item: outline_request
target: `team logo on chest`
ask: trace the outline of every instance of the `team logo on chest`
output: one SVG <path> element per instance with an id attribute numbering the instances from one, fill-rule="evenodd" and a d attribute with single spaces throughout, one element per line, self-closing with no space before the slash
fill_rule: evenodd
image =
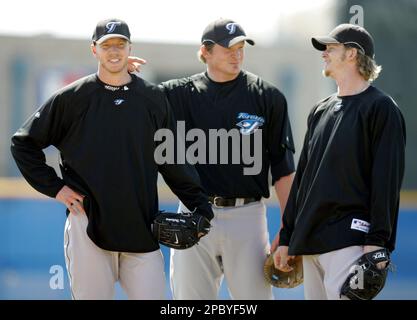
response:
<path id="1" fill-rule="evenodd" d="M 239 113 L 236 120 L 240 120 L 236 125 L 241 128 L 240 129 L 240 133 L 244 135 L 249 135 L 253 133 L 260 127 L 264 124 L 265 121 L 264 118 L 256 115 L 251 115 L 247 113 Z"/>
<path id="2" fill-rule="evenodd" d="M 115 98 L 114 103 L 116 106 L 119 106 L 126 100 L 122 99 L 116 99 Z"/>

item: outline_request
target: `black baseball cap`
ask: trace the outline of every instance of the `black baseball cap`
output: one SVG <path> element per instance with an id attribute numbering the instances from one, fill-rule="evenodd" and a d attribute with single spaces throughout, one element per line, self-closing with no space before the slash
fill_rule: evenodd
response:
<path id="1" fill-rule="evenodd" d="M 326 44 L 342 44 L 354 47 L 360 50 L 364 54 L 368 56 L 373 59 L 374 57 L 374 42 L 372 36 L 362 27 L 357 25 L 351 24 L 339 24 L 336 28 L 332 30 L 328 36 L 324 36 L 314 37 L 311 40 L 314 47 L 318 50 L 322 51 L 326 50 Z"/>
<path id="2" fill-rule="evenodd" d="M 202 44 L 209 43 L 213 43 L 218 44 L 226 48 L 228 48 L 242 41 L 247 41 L 250 45 L 254 45 L 255 43 L 252 39 L 248 38 L 242 27 L 237 23 L 232 20 L 228 19 L 220 18 L 210 23 L 205 29 L 202 36 L 201 41 Z"/>
<path id="3" fill-rule="evenodd" d="M 98 22 L 92 37 L 92 41 L 99 44 L 107 40 L 107 39 L 119 37 L 128 40 L 130 43 L 130 32 L 127 23 L 122 20 L 118 19 L 106 19 Z"/>

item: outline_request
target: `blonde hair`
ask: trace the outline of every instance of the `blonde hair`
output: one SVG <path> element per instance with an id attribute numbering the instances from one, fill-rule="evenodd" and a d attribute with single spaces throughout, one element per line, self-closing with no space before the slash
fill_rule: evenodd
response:
<path id="1" fill-rule="evenodd" d="M 206 59 L 204 57 L 202 53 L 201 49 L 201 47 L 197 53 L 198 59 L 198 60 L 203 63 L 205 64 L 206 63 Z M 204 46 L 208 52 L 211 52 L 213 48 L 215 45 L 215 43 L 203 43 Z"/>
<path id="2" fill-rule="evenodd" d="M 360 74 L 366 81 L 370 81 L 371 82 L 377 79 L 382 69 L 381 65 L 377 65 L 375 60 L 364 54 L 358 50 L 357 51 L 357 64 L 358 70 Z"/>

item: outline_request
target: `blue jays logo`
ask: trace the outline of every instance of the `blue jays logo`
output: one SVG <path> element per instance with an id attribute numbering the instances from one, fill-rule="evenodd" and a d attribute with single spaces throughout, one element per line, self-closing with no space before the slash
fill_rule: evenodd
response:
<path id="1" fill-rule="evenodd" d="M 111 33 L 115 30 L 116 26 L 121 25 L 121 22 L 119 21 L 115 22 L 108 22 L 106 25 L 107 33 Z"/>
<path id="2" fill-rule="evenodd" d="M 263 125 L 265 121 L 263 117 L 247 114 L 249 113 L 239 113 L 237 118 L 238 120 L 243 119 L 235 125 L 237 125 L 240 129 L 240 133 L 244 135 L 250 135 L 250 134 L 255 132 L 257 129 Z"/>
<path id="3" fill-rule="evenodd" d="M 121 105 L 124 101 L 124 99 L 115 99 L 114 102 L 115 105 L 117 106 Z"/>
<path id="4" fill-rule="evenodd" d="M 236 30 L 236 27 L 237 23 L 228 23 L 226 26 L 226 28 L 229 32 L 229 34 L 234 34 Z"/>

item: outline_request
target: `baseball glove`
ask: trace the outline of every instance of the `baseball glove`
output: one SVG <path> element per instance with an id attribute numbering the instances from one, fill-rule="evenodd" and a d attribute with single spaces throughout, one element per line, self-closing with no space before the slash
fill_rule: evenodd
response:
<path id="1" fill-rule="evenodd" d="M 346 280 L 342 286 L 340 295 L 344 295 L 351 300 L 371 300 L 381 291 L 385 284 L 388 271 L 388 267 L 390 263 L 390 258 L 388 250 L 384 248 L 362 255 L 351 269 L 350 273 Z M 387 264 L 385 268 L 381 270 L 377 268 L 377 263 L 387 261 Z"/>
<path id="2" fill-rule="evenodd" d="M 207 218 L 197 213 L 183 213 L 161 212 L 155 217 L 152 229 L 153 233 L 156 239 L 163 245 L 176 249 L 186 249 L 191 247 L 197 243 L 201 237 L 207 234 L 211 225 Z"/>
<path id="3" fill-rule="evenodd" d="M 289 272 L 284 272 L 280 270 L 275 268 L 274 263 L 273 255 L 269 254 L 266 259 L 264 265 L 264 276 L 265 280 L 273 286 L 280 288 L 294 288 L 303 283 L 303 269 L 302 258 L 303 257 L 299 256 L 289 261 L 288 264 L 294 269 Z"/>

